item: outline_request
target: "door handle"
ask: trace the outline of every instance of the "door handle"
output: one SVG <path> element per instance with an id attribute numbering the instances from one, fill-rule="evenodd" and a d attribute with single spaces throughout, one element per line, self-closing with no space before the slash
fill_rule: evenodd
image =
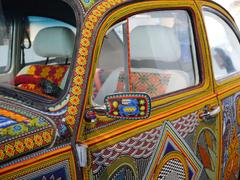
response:
<path id="1" fill-rule="evenodd" d="M 211 119 L 215 117 L 219 114 L 221 110 L 220 106 L 215 106 L 215 107 L 210 109 L 209 106 L 207 106 L 204 108 L 204 112 L 199 115 L 199 117 L 205 121 L 209 121 Z"/>

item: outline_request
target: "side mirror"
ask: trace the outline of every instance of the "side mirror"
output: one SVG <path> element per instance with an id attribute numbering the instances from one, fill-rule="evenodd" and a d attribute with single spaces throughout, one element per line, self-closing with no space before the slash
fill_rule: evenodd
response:
<path id="1" fill-rule="evenodd" d="M 148 118 L 150 116 L 151 108 L 151 101 L 150 96 L 144 93 L 116 93 L 118 94 L 114 94 L 106 96 L 104 102 L 105 102 L 106 110 L 106 116 L 110 118 L 114 118 L 124 120 L 139 120 Z"/>

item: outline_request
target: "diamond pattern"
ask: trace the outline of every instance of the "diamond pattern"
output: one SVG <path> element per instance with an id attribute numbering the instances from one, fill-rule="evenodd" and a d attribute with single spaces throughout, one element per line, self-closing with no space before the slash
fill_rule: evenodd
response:
<path id="1" fill-rule="evenodd" d="M 135 92 L 143 92 L 147 93 L 150 97 L 156 97 L 161 95 L 165 93 L 170 79 L 170 74 L 151 73 L 147 72 L 131 72 L 131 79 L 132 91 Z M 124 92 L 125 90 L 124 83 L 125 85 L 125 80 L 126 76 L 124 72 L 121 72 L 119 76 L 116 92 Z"/>

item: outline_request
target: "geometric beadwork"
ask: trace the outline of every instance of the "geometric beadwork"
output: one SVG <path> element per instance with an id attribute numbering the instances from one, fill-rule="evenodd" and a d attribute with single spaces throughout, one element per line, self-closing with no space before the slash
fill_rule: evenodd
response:
<path id="1" fill-rule="evenodd" d="M 158 179 L 176 179 L 185 180 L 186 178 L 186 174 L 185 174 L 183 165 L 178 159 L 174 159 L 174 158 L 167 161 L 167 162 L 163 167 L 159 175 L 158 174 Z"/>
<path id="2" fill-rule="evenodd" d="M 144 92 L 148 94 L 151 98 L 156 97 L 157 97 L 164 94 L 166 92 L 171 75 L 169 74 L 158 73 L 148 72 L 131 72 L 130 77 L 131 81 L 130 85 L 132 88 L 132 92 Z M 120 72 L 120 73 L 117 85 L 116 92 L 123 92 L 126 90 L 124 89 L 126 80 L 125 79 L 127 78 L 125 73 L 124 72 Z"/>
<path id="3" fill-rule="evenodd" d="M 8 163 L 8 166 L 4 166 L 7 168 L 0 168 L 0 174 L 1 180 L 4 179 L 28 180 L 32 179 L 37 180 L 54 180 L 77 179 L 75 165 L 75 161 L 72 150 L 70 145 L 68 145 L 59 147 L 51 148 L 47 150 L 40 151 L 40 153 L 35 153 L 31 155 L 31 156 L 27 158 L 22 158 L 23 162 L 17 160 L 13 162 Z M 16 168 L 14 164 L 18 165 L 19 161 L 21 165 Z"/>
<path id="4" fill-rule="evenodd" d="M 186 138 L 188 134 L 193 133 L 199 125 L 198 118 L 198 111 L 194 111 L 196 112 L 193 112 L 185 116 L 181 117 L 176 120 L 172 121 L 171 123 L 177 131 L 181 136 L 181 137 Z"/>
<path id="5" fill-rule="evenodd" d="M 34 172 L 18 178 L 19 179 L 52 179 L 61 180 L 59 179 L 65 180 L 63 179 L 68 179 L 72 176 L 70 176 L 70 172 L 69 161 L 67 160 L 61 162 L 40 170 Z"/>
<path id="6" fill-rule="evenodd" d="M 136 179 L 136 176 L 135 178 L 134 173 L 132 169 L 128 166 L 124 166 L 120 167 L 119 169 L 117 169 L 115 173 L 111 175 L 112 176 L 108 179 L 123 179 L 121 178 L 128 179 Z"/>
<path id="7" fill-rule="evenodd" d="M 104 100 L 105 101 L 106 109 L 107 109 L 106 116 L 110 118 L 115 118 L 123 120 L 127 119 L 128 120 L 132 120 L 145 119 L 149 117 L 150 115 L 151 107 L 151 103 L 150 105 L 151 100 L 149 96 L 147 94 L 143 93 L 116 93 L 118 94 L 114 94 L 106 96 Z"/>
<path id="8" fill-rule="evenodd" d="M 143 179 L 152 179 L 156 172 L 156 171 L 160 173 L 156 175 L 162 175 L 161 173 L 167 174 L 172 177 L 173 175 L 180 178 L 184 176 L 184 175 L 189 178 L 186 179 L 197 179 L 200 177 L 203 167 L 201 163 L 188 145 L 181 136 L 171 124 L 170 122 L 166 121 L 165 121 L 163 125 L 163 129 L 161 137 L 159 139 L 150 161 Z M 172 168 L 167 170 L 167 168 L 169 168 L 167 161 L 171 160 L 169 159 L 178 159 L 183 166 L 181 167 L 184 167 L 184 174 L 182 171 L 182 168 L 179 168 L 180 166 L 175 165 L 173 169 Z M 162 168 L 165 166 L 165 169 Z M 170 162 L 173 163 L 173 161 Z"/>
<path id="9" fill-rule="evenodd" d="M 9 103 L 0 101 L 0 163 L 8 161 L 27 153 L 38 150 L 44 147 L 49 146 L 54 142 L 55 138 L 56 129 L 54 124 L 49 120 L 45 117 L 39 114 L 33 113 L 25 108 L 24 108 L 18 104 Z"/>
<path id="10" fill-rule="evenodd" d="M 155 145 L 158 141 L 157 140 L 159 139 L 159 135 L 161 132 L 161 128 L 158 127 L 134 136 L 125 140 L 119 142 L 110 146 L 100 150 L 92 153 L 93 161 L 92 168 L 94 177 L 95 176 L 96 176 L 105 168 L 103 167 L 107 167 L 113 163 L 113 162 L 122 157 L 129 157 L 137 159 L 146 159 L 150 158 L 154 150 Z"/>
<path id="11" fill-rule="evenodd" d="M 89 9 L 94 5 L 95 1 L 96 0 L 81 0 L 82 3 L 86 11 L 87 10 Z"/>
<path id="12" fill-rule="evenodd" d="M 24 136 L 15 138 L 4 143 L 1 143 L 0 146 L 0 163 L 7 161 L 24 154 L 34 151 L 47 146 L 51 145 L 54 139 L 55 132 L 53 129 L 49 128 L 49 129 L 40 132 L 36 132 L 33 134 L 27 134 Z"/>
<path id="13" fill-rule="evenodd" d="M 201 161 L 205 170 L 207 178 L 208 179 L 217 179 L 216 175 L 217 173 L 217 140 L 214 134 L 214 132 L 207 128 L 203 128 L 199 134 L 200 134 L 198 138 L 197 139 L 197 143 L 196 152 L 197 156 Z"/>
<path id="14" fill-rule="evenodd" d="M 82 27 L 81 35 L 81 39 L 79 51 L 77 55 L 77 59 L 73 73 L 74 76 L 72 85 L 69 91 L 70 93 L 70 98 L 66 115 L 66 123 L 73 132 L 77 119 L 79 106 L 81 106 L 83 98 L 82 94 L 84 93 L 86 82 L 88 81 L 87 72 L 87 64 L 89 61 L 89 51 L 93 48 L 90 45 L 92 41 L 95 38 L 94 33 L 97 27 L 98 23 L 106 12 L 110 10 L 116 6 L 122 4 L 127 0 L 104 0 L 100 2 L 88 12 Z M 85 8 L 87 9 L 93 5 L 92 0 L 81 0 L 83 3 Z M 80 128 L 77 134 L 80 134 L 85 130 L 82 128 Z M 83 127 L 85 126 L 81 126 L 82 121 L 81 120 L 79 126 Z M 79 137 L 81 136 L 76 136 Z"/>
<path id="15" fill-rule="evenodd" d="M 232 178 L 232 179 L 236 178 L 237 179 L 239 171 L 239 161 L 236 160 L 240 158 L 239 149 L 239 144 L 240 128 L 238 123 L 239 117 L 239 103 L 240 93 L 227 97 L 222 100 L 223 111 L 222 114 L 223 118 L 222 135 L 222 166 L 222 179 Z"/>

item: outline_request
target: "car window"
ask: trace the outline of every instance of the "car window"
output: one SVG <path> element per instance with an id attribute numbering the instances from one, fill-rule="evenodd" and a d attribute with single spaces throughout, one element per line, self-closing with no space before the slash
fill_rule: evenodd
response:
<path id="1" fill-rule="evenodd" d="M 216 14 L 208 11 L 204 9 L 204 17 L 209 43 L 211 53 L 213 70 L 214 74 L 216 80 L 221 80 L 230 77 L 234 74 L 240 72 L 240 59 L 239 61 L 240 53 L 240 46 L 239 41 L 236 35 L 232 29 L 226 22 L 226 21 Z M 217 28 L 217 32 L 216 34 L 216 30 Z"/>
<path id="2" fill-rule="evenodd" d="M 240 1 L 238 0 L 232 0 L 228 1 L 224 0 L 214 0 L 214 1 L 222 6 L 229 12 L 236 22 L 237 26 L 238 24 L 238 29 L 240 26 L 240 10 L 239 12 Z"/>
<path id="3" fill-rule="evenodd" d="M 104 39 L 94 79 L 93 101 L 98 104 L 103 104 L 104 97 L 109 94 L 121 92 L 143 92 L 147 93 L 154 98 L 199 84 L 200 79 L 197 62 L 196 52 L 191 21 L 187 11 L 181 10 L 174 10 L 170 11 L 160 11 L 143 13 L 132 16 L 110 28 L 107 32 Z"/>
<path id="4" fill-rule="evenodd" d="M 1 54 L 0 65 L 0 72 L 9 64 L 8 61 L 12 61 L 11 74 L 2 80 L 0 90 L 7 91 L 3 88 L 8 88 L 10 95 L 15 93 L 16 90 L 21 93 L 21 96 L 29 95 L 30 92 L 33 99 L 42 99 L 51 101 L 62 97 L 65 93 L 66 88 L 68 84 L 68 80 L 69 70 L 73 60 L 76 35 L 76 15 L 72 7 L 68 4 L 60 0 L 53 1 L 37 0 L 35 1 L 23 0 L 23 6 L 18 6 L 18 3 L 12 3 L 12 0 L 4 0 L 0 2 L 0 7 L 2 10 L 0 13 L 0 50 Z M 4 16 L 1 16 L 1 12 L 12 19 L 13 32 L 11 36 L 10 30 L 11 28 L 10 24 Z M 11 38 L 12 43 L 12 47 L 9 46 Z M 33 6 L 34 2 L 38 5 Z"/>
<path id="5" fill-rule="evenodd" d="M 2 11 L 0 11 L 0 55 L 1 53 L 0 60 L 0 74 L 2 74 L 8 71 L 10 66 L 10 58 L 9 54 L 11 43 L 11 39 L 12 33 L 11 31 L 12 23 L 11 19 L 5 16 Z M 0 9 L 1 10 L 1 7 Z"/>

